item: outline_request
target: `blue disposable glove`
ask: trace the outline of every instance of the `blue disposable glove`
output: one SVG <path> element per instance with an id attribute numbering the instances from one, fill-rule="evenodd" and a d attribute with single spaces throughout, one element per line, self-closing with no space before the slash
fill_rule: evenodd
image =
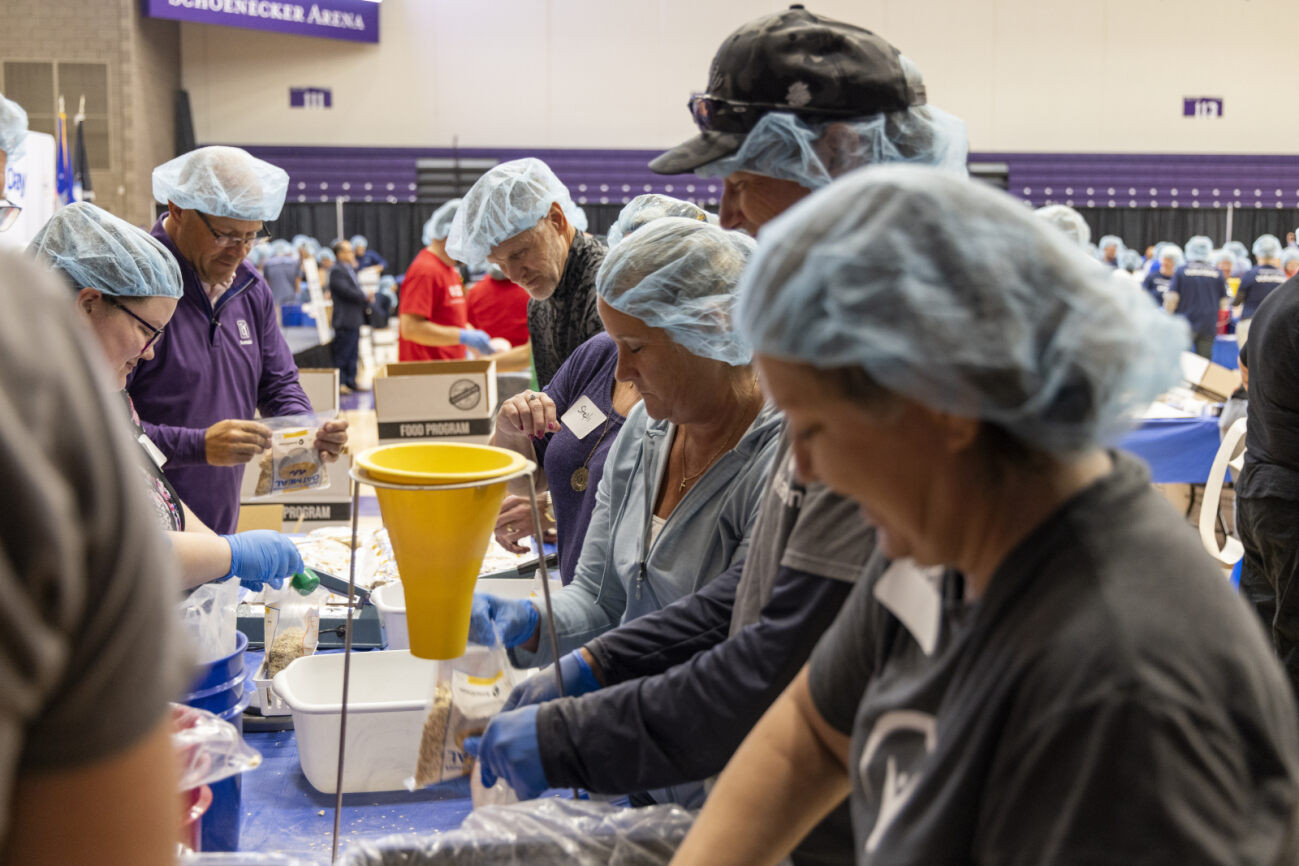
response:
<path id="1" fill-rule="evenodd" d="M 483 593 L 474 593 L 469 632 L 469 641 L 476 644 L 489 646 L 497 643 L 497 637 L 506 648 L 512 648 L 529 640 L 536 631 L 539 620 L 539 612 L 531 602 L 523 599 L 509 599 Z"/>
<path id="2" fill-rule="evenodd" d="M 484 787 L 490 788 L 502 777 L 522 800 L 535 798 L 549 788 L 541 761 L 537 730 L 538 706 L 530 706 L 510 712 L 503 712 L 492 718 L 482 736 L 465 738 L 464 751 L 479 759 Z"/>
<path id="3" fill-rule="evenodd" d="M 542 703 L 560 697 L 556 683 L 553 668 L 548 667 L 515 686 L 502 708 L 502 713 L 520 707 Z M 560 659 L 559 667 L 563 683 L 564 697 L 576 697 L 602 688 L 579 648 Z"/>
<path id="4" fill-rule="evenodd" d="M 490 335 L 479 329 L 465 328 L 459 330 L 459 343 L 472 349 L 481 354 L 491 355 L 494 351 L 490 344 Z"/>
<path id="5" fill-rule="evenodd" d="M 268 582 L 274 589 L 281 589 L 284 579 L 304 570 L 304 564 L 296 545 L 281 533 L 269 530 L 255 530 L 223 536 L 231 548 L 231 568 L 225 577 L 237 576 L 244 587 L 254 591 L 262 590 Z"/>

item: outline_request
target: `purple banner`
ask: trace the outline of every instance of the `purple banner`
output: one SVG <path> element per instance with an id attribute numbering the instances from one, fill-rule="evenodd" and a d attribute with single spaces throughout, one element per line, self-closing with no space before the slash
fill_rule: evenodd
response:
<path id="1" fill-rule="evenodd" d="M 1199 118 L 1219 118 L 1223 116 L 1223 99 L 1214 97 L 1183 97 L 1183 116 Z"/>
<path id="2" fill-rule="evenodd" d="M 379 41 L 379 0 L 142 0 L 145 16 L 208 24 L 215 24 L 282 33 L 375 43 Z"/>
<path id="3" fill-rule="evenodd" d="M 306 108 L 327 109 L 332 107 L 332 90 L 324 88 L 290 88 L 290 108 Z"/>

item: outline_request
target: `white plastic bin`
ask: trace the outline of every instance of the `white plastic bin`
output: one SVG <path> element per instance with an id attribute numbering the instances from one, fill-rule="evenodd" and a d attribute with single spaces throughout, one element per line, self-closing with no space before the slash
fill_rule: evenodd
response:
<path id="1" fill-rule="evenodd" d="M 384 640 L 384 647 L 389 650 L 410 649 L 403 587 L 399 581 L 381 586 L 372 592 L 370 599 L 379 613 Z M 507 598 L 531 598 L 535 590 L 540 600 L 540 586 L 538 580 L 534 578 L 481 578 L 477 581 L 476 590 Z M 552 593 L 560 588 L 559 581 L 551 580 Z"/>
<path id="2" fill-rule="evenodd" d="M 414 658 L 408 651 L 372 651 L 352 653 L 343 793 L 404 790 L 403 781 L 412 774 L 418 754 L 418 747 L 437 662 Z M 299 658 L 273 679 L 274 690 L 288 706 L 293 718 L 301 766 L 309 783 L 322 793 L 335 793 L 344 654 L 328 653 Z"/>

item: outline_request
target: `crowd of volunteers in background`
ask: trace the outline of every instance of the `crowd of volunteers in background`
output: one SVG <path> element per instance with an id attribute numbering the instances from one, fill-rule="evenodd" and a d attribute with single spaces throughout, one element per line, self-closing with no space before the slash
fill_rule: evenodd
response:
<path id="1" fill-rule="evenodd" d="M 359 335 L 393 318 L 402 362 L 488 357 L 533 369 L 535 385 L 500 403 L 491 442 L 532 459 L 561 562 L 551 646 L 538 602 L 476 593 L 469 640 L 505 646 L 515 667 L 557 666 L 528 678 L 465 748 L 487 787 L 504 778 L 522 800 L 565 787 L 700 810 L 675 864 L 1178 863 L 1299 863 L 1299 481 L 1299 249 L 1266 233 L 1249 248 L 1200 236 L 1135 252 L 1061 205 L 1034 211 L 968 176 L 965 124 L 933 104 L 919 68 L 880 34 L 794 6 L 743 24 L 716 51 L 706 91 L 689 97 L 697 134 L 651 161 L 654 172 L 723 179 L 720 214 L 662 194 L 636 197 L 601 239 L 559 177 L 535 157 L 502 162 L 428 216 L 414 261 L 392 264 L 365 237 L 269 239 L 289 185 L 285 171 L 236 147 L 201 147 L 153 169 L 160 217 L 143 229 L 87 203 L 60 208 L 23 255 L 0 254 L 0 302 L 31 315 L 1 319 L 0 459 L 15 512 L 1 527 L 0 585 L 12 609 L 0 670 L 10 697 L 0 718 L 0 861 L 73 862 L 92 846 L 107 862 L 168 863 L 175 801 L 165 710 L 186 683 L 190 660 L 169 610 L 184 589 L 233 576 L 252 588 L 278 584 L 303 568 L 294 543 L 279 532 L 235 532 L 243 467 L 270 445 L 264 417 L 311 411 L 281 326 L 286 306 L 332 302 L 333 353 L 346 391 L 359 391 Z M 1238 484 L 1244 563 L 1239 596 L 1150 483 L 1149 468 L 1114 444 L 1144 408 L 1180 381 L 1180 358 L 1234 329 L 1249 371 L 1248 452 Z M 532 532 L 525 480 L 516 481 L 497 521 L 496 538 L 512 551 Z M 0 96 L 0 168 L 22 148 L 26 115 Z M 349 446 L 342 418 L 322 423 L 311 448 L 333 461 Z"/>

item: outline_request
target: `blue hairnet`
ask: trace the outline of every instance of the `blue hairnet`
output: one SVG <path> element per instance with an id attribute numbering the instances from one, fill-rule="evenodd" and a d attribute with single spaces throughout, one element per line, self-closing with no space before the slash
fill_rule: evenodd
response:
<path id="1" fill-rule="evenodd" d="M 446 239 L 446 253 L 459 262 L 485 261 L 492 248 L 538 224 L 548 213 L 552 204 L 558 204 L 571 224 L 580 232 L 587 229 L 586 216 L 573 202 L 568 190 L 545 163 L 535 158 L 525 158 L 496 165 L 477 180 L 462 201 Z"/>
<path id="2" fill-rule="evenodd" d="M 0 95 L 0 150 L 5 153 L 9 161 L 15 161 L 23 156 L 25 149 L 25 141 L 28 130 L 28 119 L 25 110 L 17 103 Z M 0 177 L 0 188 L 4 180 Z"/>
<path id="3" fill-rule="evenodd" d="M 849 171 L 865 165 L 887 163 L 919 163 L 966 174 L 968 142 L 964 123 L 958 118 L 926 103 L 898 111 L 845 119 L 807 121 L 790 112 L 768 112 L 746 135 L 738 151 L 695 169 L 697 175 L 705 177 L 725 177 L 737 171 L 746 171 L 795 182 L 809 189 L 817 189 Z M 904 56 L 898 56 L 911 88 L 921 92 L 924 87 L 922 75 L 914 63 Z"/>
<path id="4" fill-rule="evenodd" d="M 1207 262 L 1214 252 L 1212 240 L 1206 236 L 1198 235 L 1188 240 L 1184 248 L 1185 259 L 1189 261 Z"/>
<path id="5" fill-rule="evenodd" d="M 288 185 L 288 175 L 283 169 L 256 158 L 242 149 L 225 146 L 210 146 L 197 149 L 156 167 L 152 174 L 153 193 L 156 200 L 164 204 L 171 202 L 182 208 L 196 210 L 209 215 L 248 221 L 273 221 L 280 215 Z"/>
<path id="6" fill-rule="evenodd" d="M 1169 243 L 1163 243 L 1157 249 L 1154 259 L 1157 263 L 1166 258 L 1173 258 L 1175 261 L 1175 267 L 1184 263 L 1185 259 L 1182 249 L 1175 244 Z"/>
<path id="7" fill-rule="evenodd" d="M 942 172 L 911 166 L 889 166 L 860 170 L 807 198 L 764 227 L 757 250 L 742 279 L 738 321 L 758 352 L 823 368 L 860 367 L 882 386 L 932 408 L 989 421 L 1036 449 L 1065 454 L 1097 445 L 1122 429 L 1139 409 L 1180 380 L 1179 357 L 1189 340 L 1189 325 L 1156 308 L 1134 280 L 1114 280 L 1110 270 L 1077 254 L 1077 247 L 1001 191 Z"/>
<path id="8" fill-rule="evenodd" d="M 1282 249 L 1282 242 L 1274 234 L 1264 234 L 1257 238 L 1252 247 L 1252 251 L 1255 256 L 1261 259 L 1270 259 L 1280 257 Z"/>
<path id="9" fill-rule="evenodd" d="M 1143 262 L 1143 258 L 1141 254 L 1135 250 L 1131 249 L 1125 249 L 1120 252 L 1119 263 L 1121 268 L 1128 271 L 1135 271 L 1139 269 Z"/>
<path id="10" fill-rule="evenodd" d="M 293 244 L 286 240 L 282 239 L 277 239 L 271 243 L 271 255 L 276 256 L 290 256 L 294 254 L 295 248 Z"/>
<path id="11" fill-rule="evenodd" d="M 331 248 L 327 247 L 322 247 L 319 252 L 315 255 L 318 264 L 323 264 L 325 260 L 336 261 L 337 259 Z"/>
<path id="12" fill-rule="evenodd" d="M 1236 258 L 1234 254 L 1231 250 L 1224 248 L 1213 251 L 1209 260 L 1212 265 L 1217 266 L 1224 262 L 1232 263 L 1234 269 Z"/>
<path id="13" fill-rule="evenodd" d="M 1097 245 L 1103 255 L 1106 247 L 1112 245 L 1117 246 L 1117 252 L 1120 253 L 1127 248 L 1121 238 L 1112 234 L 1102 236 Z"/>
<path id="14" fill-rule="evenodd" d="M 1090 228 L 1082 216 L 1075 210 L 1067 205 L 1055 204 L 1038 208 L 1034 214 L 1054 226 L 1081 247 L 1086 247 L 1090 242 L 1091 232 Z"/>
<path id="15" fill-rule="evenodd" d="M 180 269 L 175 259 L 160 242 L 144 231 L 90 203 L 76 202 L 61 208 L 39 231 L 28 247 L 37 260 L 62 273 L 75 287 L 89 287 L 114 296 L 181 298 L 183 290 Z"/>
<path id="16" fill-rule="evenodd" d="M 1232 240 L 1227 242 L 1223 245 L 1223 249 L 1230 250 L 1236 258 L 1241 258 L 1249 257 L 1249 250 L 1242 241 Z"/>
<path id="17" fill-rule="evenodd" d="M 429 245 L 433 239 L 444 240 L 449 236 L 454 218 L 463 200 L 456 198 L 448 201 L 438 208 L 426 222 L 423 228 L 422 239 L 424 246 Z"/>
<path id="18" fill-rule="evenodd" d="M 664 195 L 651 193 L 637 196 L 622 208 L 616 221 L 610 228 L 607 234 L 607 244 L 610 249 L 638 228 L 653 220 L 668 216 L 682 217 L 718 224 L 718 218 L 692 203 Z"/>
<path id="19" fill-rule="evenodd" d="M 353 247 L 366 247 L 368 250 L 368 241 L 366 237 L 360 234 L 356 234 L 350 238 L 350 242 Z"/>
<path id="20" fill-rule="evenodd" d="M 753 349 L 733 326 L 733 311 L 739 278 L 756 244 L 744 233 L 724 230 L 705 221 L 669 216 L 647 223 L 609 251 L 596 276 L 596 292 L 608 305 L 653 327 L 665 330 L 672 340 L 697 356 L 718 360 L 734 366 L 750 363 Z"/>
<path id="21" fill-rule="evenodd" d="M 1289 247 L 1284 250 L 1281 255 L 1281 261 L 1283 266 L 1294 261 L 1299 261 L 1299 248 L 1293 247 Z"/>
<path id="22" fill-rule="evenodd" d="M 259 243 L 249 249 L 247 259 L 259 266 L 271 253 L 271 245 L 268 243 Z"/>

